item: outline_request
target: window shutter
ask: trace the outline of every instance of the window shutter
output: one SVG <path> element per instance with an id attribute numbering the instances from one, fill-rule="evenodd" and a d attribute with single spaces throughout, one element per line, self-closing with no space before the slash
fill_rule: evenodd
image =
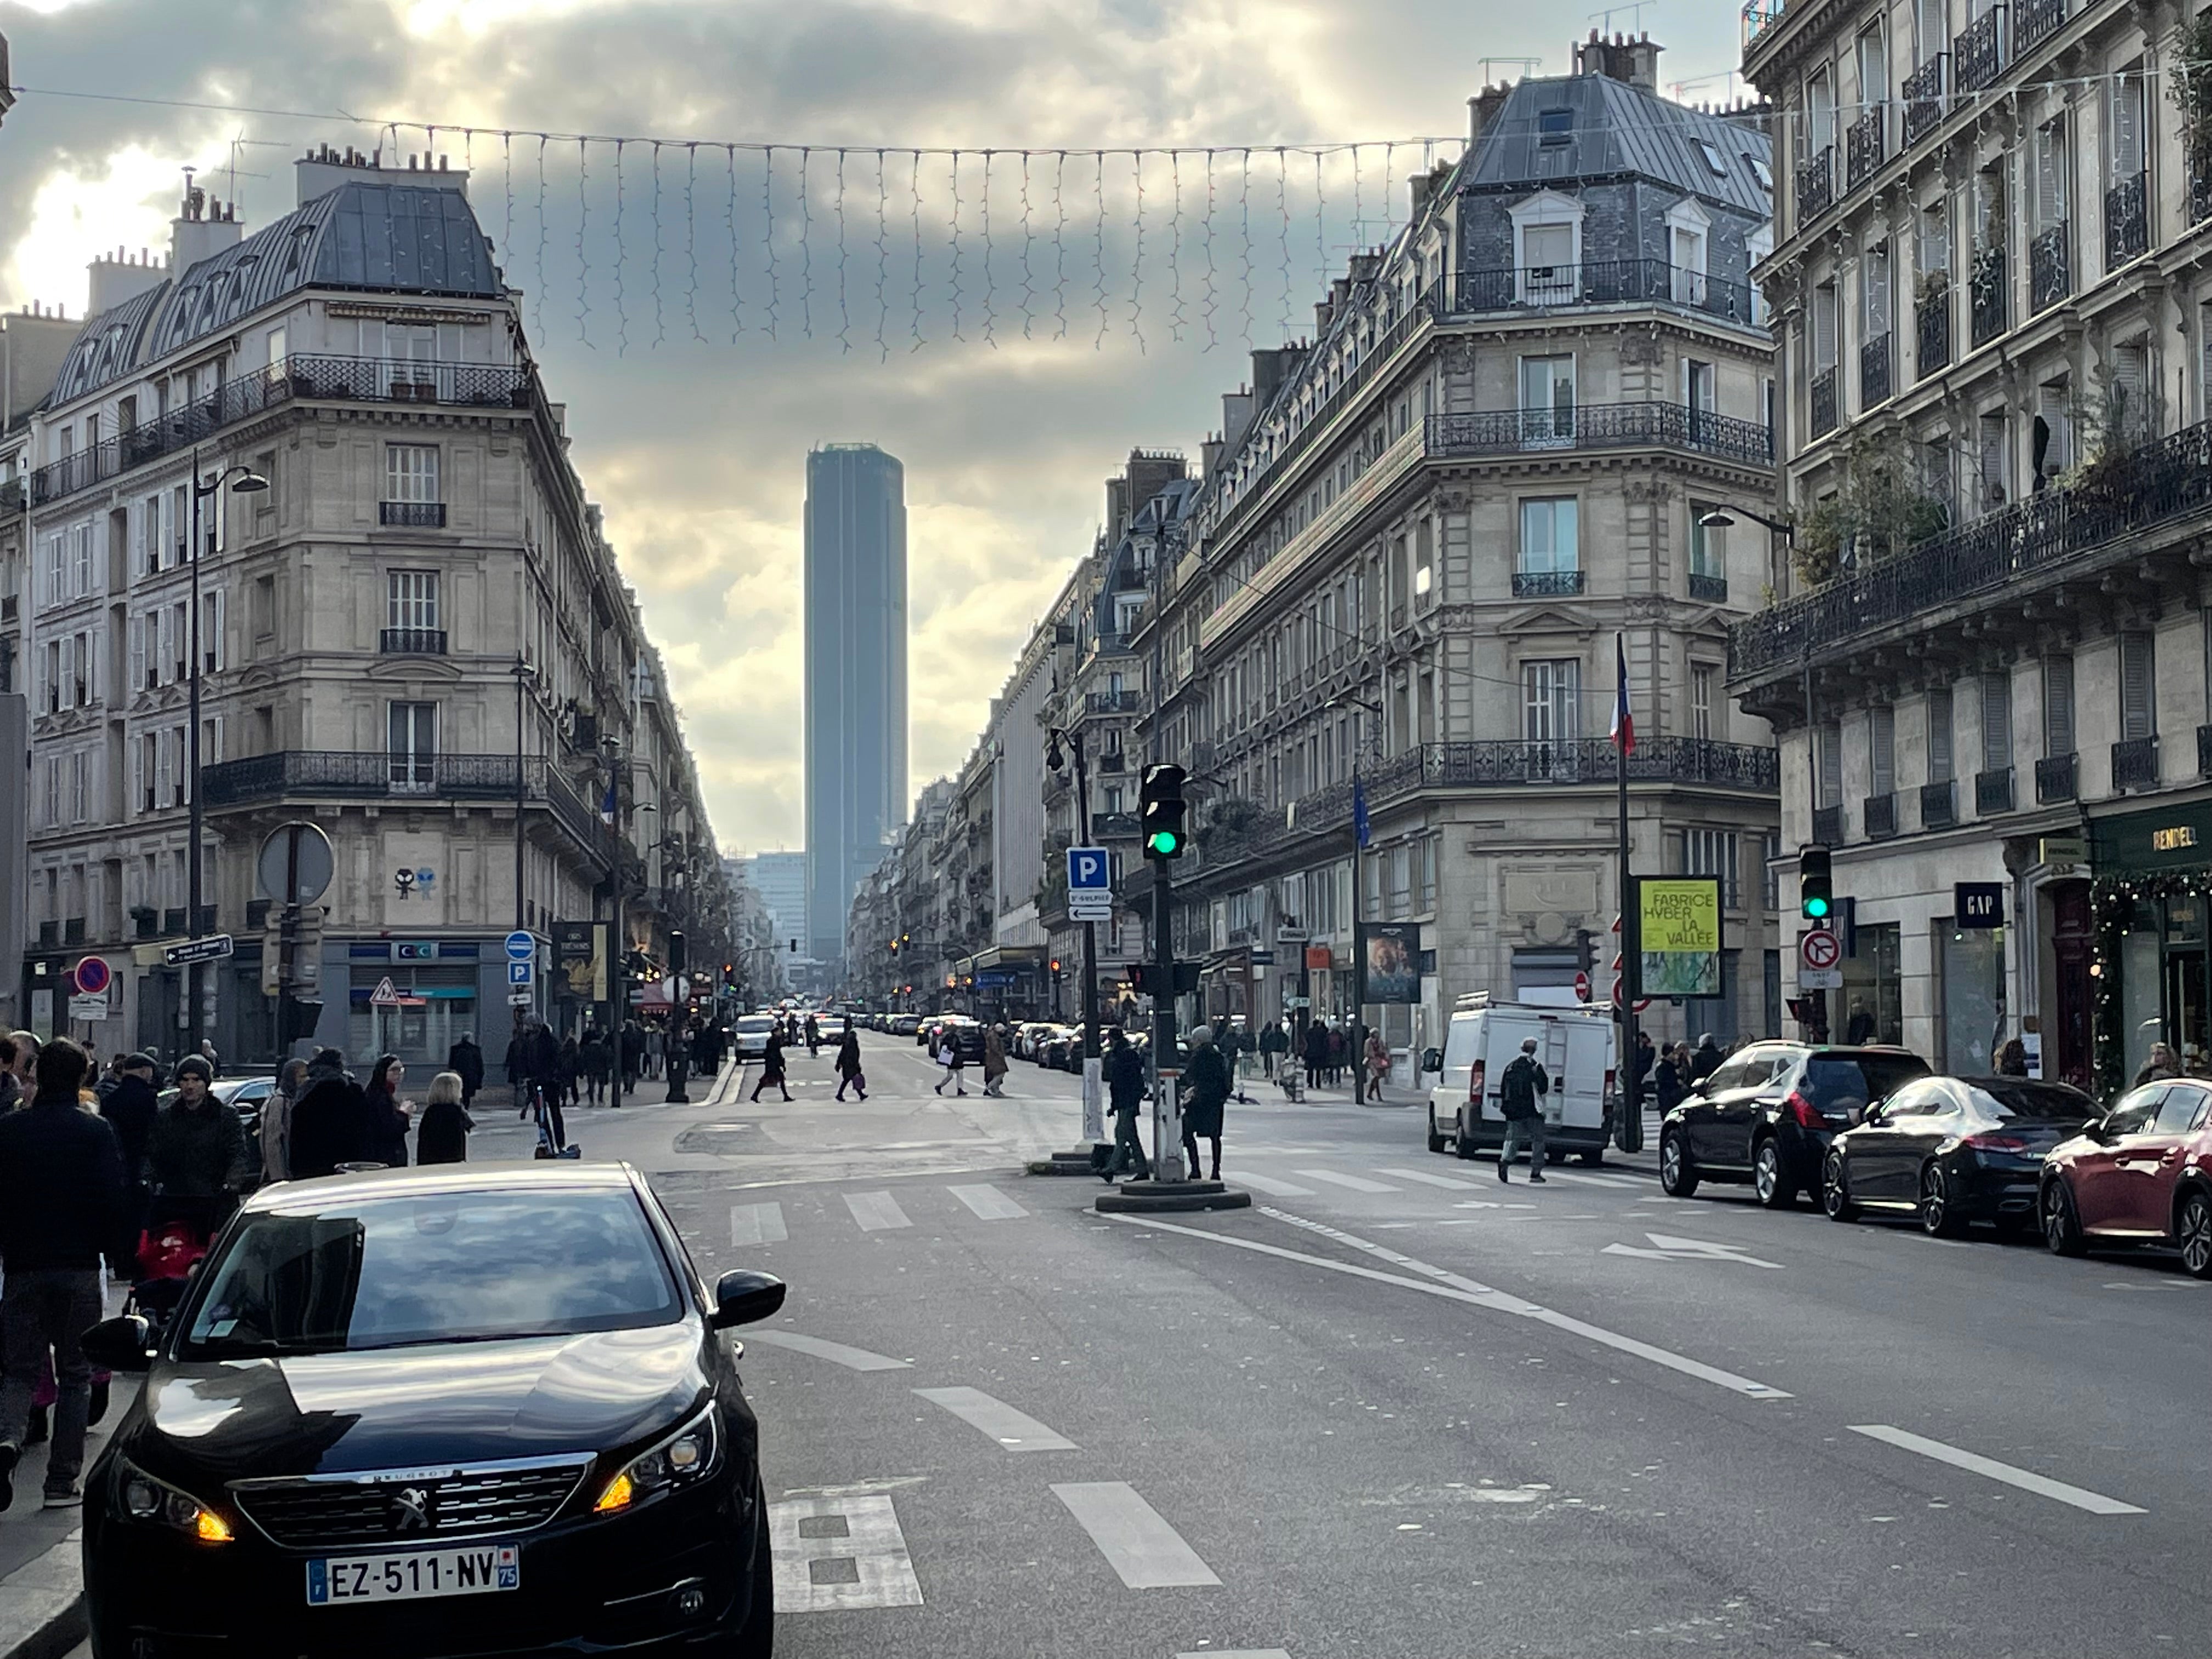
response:
<path id="1" fill-rule="evenodd" d="M 63 635 L 59 641 L 59 707 L 65 708 L 76 707 L 75 684 L 76 678 L 76 635 Z"/>
<path id="2" fill-rule="evenodd" d="M 2137 633 L 2121 636 L 2122 720 L 2124 739 L 2138 739 L 2155 734 L 2153 674 L 2154 662 L 2152 637 Z"/>
<path id="3" fill-rule="evenodd" d="M 2045 715 L 2045 748 L 2047 757 L 2062 757 L 2072 755 L 2075 749 L 2074 694 L 2074 660 L 2069 655 L 2045 658 L 2044 667 Z"/>
<path id="4" fill-rule="evenodd" d="M 1929 781 L 1935 782 L 1949 781 L 1954 776 L 1954 726 L 1952 692 L 1946 688 L 1930 691 L 1928 700 Z"/>
<path id="5" fill-rule="evenodd" d="M 1994 772 L 2008 769 L 2011 764 L 2011 685 L 2008 673 L 1995 672 L 1984 676 L 1982 688 L 1983 770 Z"/>
<path id="6" fill-rule="evenodd" d="M 1894 710 L 1887 705 L 1872 708 L 1869 718 L 1871 760 L 1871 793 L 1877 797 L 1888 795 L 1894 791 Z"/>
<path id="7" fill-rule="evenodd" d="M 146 685 L 144 617 L 134 615 L 129 619 L 128 629 L 130 669 L 129 692 L 134 696 Z"/>
<path id="8" fill-rule="evenodd" d="M 98 705 L 105 702 L 102 667 L 102 653 L 100 647 L 100 635 L 95 631 L 86 634 L 84 649 L 88 665 L 87 679 L 91 702 Z"/>
<path id="9" fill-rule="evenodd" d="M 135 744 L 131 748 L 130 789 L 128 805 L 129 812 L 135 813 L 143 807 L 145 786 L 143 750 L 141 745 Z"/>
<path id="10" fill-rule="evenodd" d="M 227 589 L 217 588 L 212 595 L 212 639 L 203 643 L 212 659 L 212 668 L 220 671 L 228 668 L 227 638 Z"/>
<path id="11" fill-rule="evenodd" d="M 2112 99 L 2112 183 L 2122 184 L 2144 170 L 2142 94 L 2142 82 L 2140 77 L 2123 75 L 2113 82 Z"/>
<path id="12" fill-rule="evenodd" d="M 1819 791 L 1822 805 L 1839 805 L 1841 798 L 1841 731 L 1838 725 L 1830 724 L 1820 727 Z"/>
<path id="13" fill-rule="evenodd" d="M 2131 435 L 2147 434 L 2148 423 L 2148 347 L 2141 342 L 2123 344 L 2115 350 L 2112 368 L 2114 422 L 2123 433 Z"/>
<path id="14" fill-rule="evenodd" d="M 213 717 L 209 744 L 202 757 L 204 766 L 220 763 L 226 758 L 226 717 L 219 714 Z"/>

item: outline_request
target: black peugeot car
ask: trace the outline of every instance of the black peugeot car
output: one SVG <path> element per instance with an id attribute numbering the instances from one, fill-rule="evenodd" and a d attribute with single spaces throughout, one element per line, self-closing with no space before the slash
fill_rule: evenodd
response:
<path id="1" fill-rule="evenodd" d="M 283 1184 L 252 1198 L 220 1237 L 164 1334 L 131 1316 L 95 1326 L 84 1345 L 96 1364 L 147 1372 L 144 1387 L 86 1481 L 83 1561 L 92 1647 L 100 1659 L 214 1654 L 246 1656 L 687 1652 L 767 1656 L 772 1647 L 772 1571 L 754 1416 L 741 1391 L 727 1328 L 771 1316 L 785 1287 L 764 1273 L 730 1273 L 709 1292 L 647 1182 L 625 1165 L 503 1165 L 394 1170 Z"/>

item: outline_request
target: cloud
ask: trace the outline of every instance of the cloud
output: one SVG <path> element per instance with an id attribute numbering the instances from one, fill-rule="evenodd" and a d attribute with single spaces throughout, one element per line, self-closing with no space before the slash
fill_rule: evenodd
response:
<path id="1" fill-rule="evenodd" d="M 1333 167 L 1319 245 L 1295 169 L 1279 180 L 1268 151 L 1146 168 L 1142 268 L 1132 234 L 1138 180 L 1125 157 L 1094 179 L 1087 159 L 994 157 L 988 265 L 978 159 L 963 158 L 959 333 L 955 341 L 948 161 L 923 156 L 916 215 L 913 148 L 1259 144 L 1459 131 L 1484 53 L 1541 54 L 1551 73 L 1568 67 L 1559 22 L 1499 0 L 343 0 L 306 8 L 287 0 L 0 0 L 17 81 L 32 88 L 330 113 L 326 119 L 27 94 L 0 135 L 0 303 L 83 301 L 82 264 L 102 249 L 165 246 L 179 167 L 194 164 L 257 225 L 293 205 L 289 160 L 311 143 L 391 144 L 378 120 L 436 120 L 436 149 L 474 163 L 471 198 L 522 302 L 553 396 L 567 403 L 574 455 L 665 656 L 724 846 L 796 845 L 800 838 L 799 572 L 805 453 L 816 442 L 866 438 L 904 460 L 909 499 L 913 785 L 959 763 L 1034 620 L 1092 542 L 1107 478 L 1134 445 L 1191 453 L 1243 379 L 1246 304 L 1254 344 L 1308 328 L 1317 283 L 1401 210 L 1417 149 Z M 775 155 L 776 338 L 766 337 L 769 276 L 757 152 L 661 146 L 656 216 L 652 146 L 623 146 L 622 260 L 617 264 L 611 146 L 592 150 L 588 225 L 579 216 L 574 145 L 548 143 L 542 227 L 536 141 L 465 133 L 466 126 L 848 146 L 843 259 L 837 255 L 833 155 L 810 155 L 803 210 L 795 149 Z M 1734 63 L 1728 8 L 1673 39 L 1663 73 L 1691 78 Z M 1212 192 L 1212 351 L 1198 215 Z M 1103 196 L 1104 270 L 1093 263 Z M 1249 297 L 1242 229 L 1253 223 Z M 878 179 L 873 146 L 896 146 Z"/>

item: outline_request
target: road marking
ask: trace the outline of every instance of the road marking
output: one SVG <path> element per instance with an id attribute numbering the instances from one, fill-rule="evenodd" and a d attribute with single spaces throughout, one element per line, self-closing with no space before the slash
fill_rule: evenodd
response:
<path id="1" fill-rule="evenodd" d="M 730 1213 L 731 1241 L 733 1246 L 747 1246 L 787 1241 L 788 1235 L 781 1204 L 776 1202 L 732 1206 Z"/>
<path id="2" fill-rule="evenodd" d="M 1653 1183 L 1627 1176 L 1553 1170 L 1547 1172 L 1547 1179 L 1607 1187 L 1619 1190 L 1641 1193 L 1651 1191 Z"/>
<path id="3" fill-rule="evenodd" d="M 843 1194 L 845 1204 L 863 1231 L 906 1228 L 912 1224 L 889 1191 Z"/>
<path id="4" fill-rule="evenodd" d="M 1270 1177 L 1263 1177 L 1241 1169 L 1237 1173 L 1237 1182 L 1271 1196 L 1288 1198 L 1314 1196 L 1314 1189 Z"/>
<path id="5" fill-rule="evenodd" d="M 920 1605 L 924 1601 L 890 1496 L 856 1495 L 787 1500 L 769 1504 L 775 1608 L 779 1613 Z"/>
<path id="6" fill-rule="evenodd" d="M 1373 1181 L 1359 1176 L 1344 1175 L 1323 1170 L 1300 1169 L 1293 1171 L 1297 1175 L 1364 1194 L 1375 1194 L 1397 1192 L 1402 1189 L 1386 1183 Z"/>
<path id="7" fill-rule="evenodd" d="M 980 1218 L 989 1220 L 1025 1218 L 1030 1213 L 1024 1207 L 990 1184 L 951 1186 L 948 1190 Z"/>
<path id="8" fill-rule="evenodd" d="M 1408 1168 L 1385 1167 L 1378 1169 L 1377 1173 L 1435 1188 L 1456 1190 L 1479 1190 L 1478 1182 L 1462 1177 L 1441 1175 Z"/>
<path id="9" fill-rule="evenodd" d="M 1051 1488 L 1129 1589 L 1219 1585 L 1220 1580 L 1163 1517 L 1129 1484 L 1120 1482 L 1054 1484 Z"/>
<path id="10" fill-rule="evenodd" d="M 1851 1431 L 2095 1514 L 2109 1516 L 2145 1514 L 2143 1509 L 1887 1425 L 1850 1425 Z"/>
<path id="11" fill-rule="evenodd" d="M 1731 1246 L 1650 1232 L 1644 1235 L 1654 1248 L 1649 1249 L 1615 1243 L 1607 1245 L 1601 1253 L 1658 1261 L 1704 1261 L 1735 1262 L 1778 1271 L 1785 1270 L 1782 1265 L 1751 1256 Z"/>
<path id="12" fill-rule="evenodd" d="M 1207 1650 L 1177 1654 L 1175 1659 L 1291 1659 L 1287 1650 L 1282 1649 L 1226 1650 Z"/>
<path id="13" fill-rule="evenodd" d="M 860 1372 L 910 1368 L 909 1362 L 822 1339 L 791 1332 L 756 1328 L 749 1331 L 744 1339 L 748 1342 L 759 1342 L 822 1358 Z"/>
<path id="14" fill-rule="evenodd" d="M 1429 1276 L 1425 1279 L 1413 1278 L 1291 1249 L 1231 1234 L 1212 1232 L 1161 1221 L 1152 1217 L 1109 1216 L 1112 1220 L 1272 1256 L 1527 1318 L 1756 1400 L 1784 1400 L 1791 1395 L 1754 1380 L 1668 1351 L 1489 1287 L 1344 1232 L 1266 1206 L 1257 1206 L 1261 1214 L 1310 1231 Z"/>
<path id="15" fill-rule="evenodd" d="M 915 1394 L 941 1407 L 1010 1451 L 1078 1450 L 1075 1443 L 1054 1431 L 1042 1423 L 993 1396 L 970 1387 L 915 1389 Z"/>

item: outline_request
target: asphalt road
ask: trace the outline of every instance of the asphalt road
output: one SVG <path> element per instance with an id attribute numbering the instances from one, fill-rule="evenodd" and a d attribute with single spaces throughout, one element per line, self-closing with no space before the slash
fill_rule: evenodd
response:
<path id="1" fill-rule="evenodd" d="M 2057 1261 L 2034 1243 L 1936 1243 L 1902 1227 L 1759 1212 L 1744 1194 L 1667 1200 L 1644 1158 L 1500 1187 L 1493 1166 L 1426 1152 L 1419 1109 L 1232 1104 L 1224 1174 L 1254 1188 L 1252 1211 L 1124 1221 L 1095 1214 L 1096 1181 L 1024 1177 L 1023 1161 L 1075 1141 L 1077 1081 L 1016 1061 L 1007 1101 L 933 1097 L 937 1073 L 911 1044 L 868 1033 L 869 1103 L 837 1105 L 828 1055 L 793 1060 L 793 1104 L 744 1102 L 753 1075 L 726 1076 L 718 1102 L 583 1113 L 571 1128 L 590 1157 L 624 1156 L 650 1171 L 707 1272 L 757 1265 L 790 1281 L 787 1311 L 745 1336 L 779 1552 L 780 1652 L 804 1659 L 1100 1656 L 1378 1659 L 1500 1655 L 2193 1655 L 2212 1650 L 2203 1540 L 2212 1535 L 2211 1291 L 2153 1255 Z M 480 1132 L 472 1156 L 523 1155 L 519 1127 Z"/>

